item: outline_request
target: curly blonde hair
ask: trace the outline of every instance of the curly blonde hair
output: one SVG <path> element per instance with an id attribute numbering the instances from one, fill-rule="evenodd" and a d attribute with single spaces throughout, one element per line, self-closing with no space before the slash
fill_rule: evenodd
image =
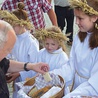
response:
<path id="1" fill-rule="evenodd" d="M 62 46 L 63 51 L 66 51 L 65 46 L 65 41 L 68 41 L 68 38 L 62 33 L 60 28 L 56 26 L 51 26 L 53 27 L 48 27 L 50 28 L 36 30 L 35 36 L 36 38 L 44 43 L 45 39 L 48 38 L 52 38 L 52 39 L 57 41 L 60 46 L 61 48 Z"/>

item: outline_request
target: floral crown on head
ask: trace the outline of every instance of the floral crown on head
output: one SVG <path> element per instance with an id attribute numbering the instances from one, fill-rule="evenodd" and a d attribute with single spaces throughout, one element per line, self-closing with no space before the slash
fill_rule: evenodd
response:
<path id="1" fill-rule="evenodd" d="M 69 40 L 61 31 L 60 33 L 56 33 L 52 31 L 50 31 L 50 32 L 44 29 L 38 29 L 40 30 L 36 30 L 35 37 L 39 40 L 45 41 L 46 38 L 51 38 L 55 40 L 58 40 L 58 42 L 68 41 Z"/>
<path id="2" fill-rule="evenodd" d="M 72 8 L 81 8 L 84 13 L 91 15 L 98 15 L 98 12 L 88 5 L 86 0 L 84 0 L 84 2 L 80 0 L 69 0 L 70 4 Z"/>
<path id="3" fill-rule="evenodd" d="M 2 19 L 7 22 L 13 26 L 18 25 L 22 26 L 26 26 L 26 28 L 30 30 L 33 29 L 34 29 L 34 27 L 29 20 L 21 20 L 23 19 L 19 20 L 13 13 L 11 13 L 6 10 L 0 10 L 0 19 Z"/>

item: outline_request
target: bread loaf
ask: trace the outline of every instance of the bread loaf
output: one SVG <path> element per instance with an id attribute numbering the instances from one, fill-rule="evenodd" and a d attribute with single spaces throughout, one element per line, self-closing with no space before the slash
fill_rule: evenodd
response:
<path id="1" fill-rule="evenodd" d="M 32 98 L 39 98 L 51 88 L 51 86 L 47 86 L 43 88 L 38 90 L 34 93 L 31 93 L 33 94 L 29 96 Z M 32 92 L 32 91 L 31 90 L 31 92 Z"/>
<path id="2" fill-rule="evenodd" d="M 47 81 L 48 82 L 52 80 L 52 79 L 49 73 L 47 71 L 43 76 L 46 82 Z"/>
<path id="3" fill-rule="evenodd" d="M 36 86 L 34 87 L 29 91 L 28 96 L 32 97 L 33 94 L 38 90 Z"/>
<path id="4" fill-rule="evenodd" d="M 35 82 L 35 77 L 28 79 L 24 84 L 24 86 L 32 86 Z"/>

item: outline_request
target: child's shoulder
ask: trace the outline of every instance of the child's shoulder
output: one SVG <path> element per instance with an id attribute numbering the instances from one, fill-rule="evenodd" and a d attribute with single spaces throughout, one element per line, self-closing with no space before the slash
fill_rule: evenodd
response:
<path id="1" fill-rule="evenodd" d="M 38 51 L 40 52 L 45 52 L 46 50 L 47 49 L 43 48 Z"/>
<path id="2" fill-rule="evenodd" d="M 46 54 L 46 50 L 47 49 L 44 48 L 40 49 L 38 54 L 41 55 L 45 55 Z"/>

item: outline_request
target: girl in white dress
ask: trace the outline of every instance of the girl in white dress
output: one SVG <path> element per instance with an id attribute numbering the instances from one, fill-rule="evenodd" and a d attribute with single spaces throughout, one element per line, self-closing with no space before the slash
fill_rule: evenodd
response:
<path id="1" fill-rule="evenodd" d="M 53 69 L 58 69 L 60 68 L 67 63 L 68 59 L 68 57 L 66 53 L 66 51 L 65 42 L 69 40 L 66 36 L 62 33 L 60 28 L 56 26 L 53 26 L 49 27 L 45 29 L 38 30 L 35 34 L 36 38 L 41 41 L 44 48 L 41 49 L 38 54 L 37 62 L 44 62 L 48 64 L 49 66 L 50 71 L 55 70 Z M 69 91 L 69 89 L 67 86 L 65 90 L 68 94 Z"/>
<path id="2" fill-rule="evenodd" d="M 11 13 L 14 13 L 12 14 L 8 13 L 7 11 L 3 12 L 4 15 L 5 12 L 6 16 L 5 17 L 5 14 L 3 19 L 11 24 L 13 27 L 17 36 L 16 42 L 14 46 L 14 47 L 11 52 L 7 57 L 18 61 L 24 62 L 28 62 L 33 63 L 37 62 L 37 54 L 39 50 L 39 44 L 37 40 L 34 36 L 30 34 L 30 30 L 33 29 L 34 29 L 34 28 L 30 22 L 29 22 L 26 11 L 24 9 L 23 11 L 24 5 L 21 1 L 18 5 L 18 9 L 17 9 Z M 35 76 L 36 72 L 32 71 L 22 71 L 17 73 L 11 73 L 10 76 L 11 77 L 13 78 L 9 78 L 11 79 L 6 82 L 10 83 L 12 81 L 16 82 L 14 84 L 17 82 L 23 81 L 27 78 L 31 78 L 31 77 Z M 14 85 L 14 89 L 13 98 L 17 98 L 17 93 L 18 89 L 16 85 Z"/>
<path id="3" fill-rule="evenodd" d="M 65 51 L 65 42 L 67 38 L 65 36 L 58 27 L 54 26 L 50 27 L 46 29 L 43 29 L 36 32 L 36 37 L 40 40 L 41 40 L 44 47 L 44 48 L 40 50 L 38 54 L 38 58 L 37 62 L 47 62 L 45 63 L 49 64 L 50 71 L 54 69 L 58 69 L 59 68 L 63 65 L 68 61 L 68 57 Z"/>
<path id="4" fill-rule="evenodd" d="M 72 8 L 74 8 L 74 13 L 76 17 L 76 23 L 79 27 L 79 32 L 74 39 L 72 47 L 70 54 L 70 56 L 69 60 L 62 68 L 52 71 L 53 73 L 61 75 L 65 80 L 66 82 L 66 86 L 68 86 L 71 82 L 73 79 L 73 85 L 72 92 L 64 96 L 63 98 L 72 98 L 72 96 L 78 96 L 76 95 L 85 96 L 98 96 L 98 61 L 98 0 L 71 0 L 70 3 Z M 74 97 L 77 98 L 79 97 Z"/>

